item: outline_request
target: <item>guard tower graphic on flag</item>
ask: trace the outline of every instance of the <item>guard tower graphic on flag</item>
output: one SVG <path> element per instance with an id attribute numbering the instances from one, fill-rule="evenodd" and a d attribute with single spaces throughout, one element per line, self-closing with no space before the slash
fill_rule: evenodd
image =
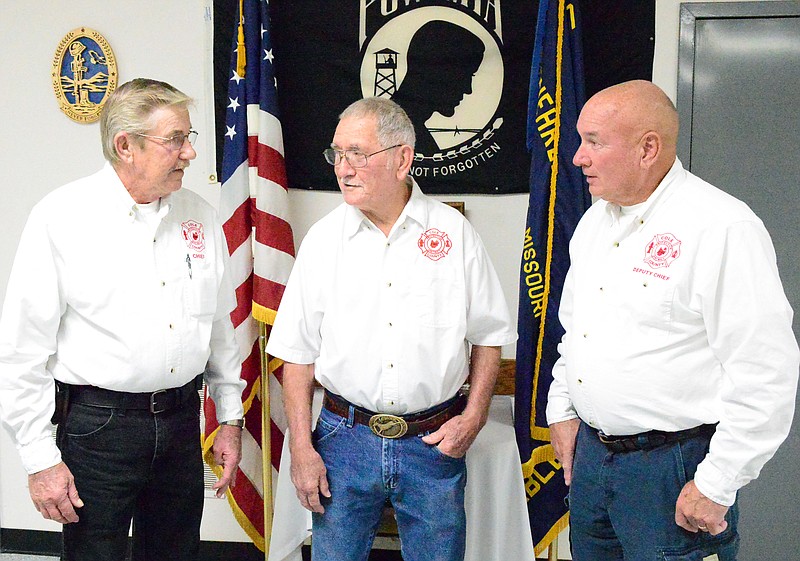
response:
<path id="1" fill-rule="evenodd" d="M 375 52 L 375 67 L 376 71 L 373 96 L 383 96 L 393 97 L 397 87 L 396 80 L 397 58 L 398 52 L 388 48 L 383 49 Z"/>

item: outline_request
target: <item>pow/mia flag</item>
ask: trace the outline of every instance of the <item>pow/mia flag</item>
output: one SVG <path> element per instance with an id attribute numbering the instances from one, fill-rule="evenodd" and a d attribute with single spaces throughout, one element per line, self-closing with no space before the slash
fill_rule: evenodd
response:
<path id="1" fill-rule="evenodd" d="M 536 3 L 505 0 L 360 0 L 355 1 L 275 0 L 270 1 L 280 108 L 284 127 L 285 151 L 290 187 L 308 189 L 337 189 L 333 171 L 321 154 L 329 146 L 342 109 L 361 97 L 380 96 L 394 99 L 407 111 L 417 131 L 416 156 L 411 172 L 426 193 L 511 193 L 528 191 L 529 158 L 525 145 L 526 109 L 531 56 L 536 19 Z"/>
<path id="2" fill-rule="evenodd" d="M 539 0 L 270 0 L 271 26 L 274 51 L 260 56 L 274 57 L 289 184 L 291 188 L 337 190 L 333 173 L 321 154 L 329 146 L 342 109 L 359 98 L 377 95 L 393 98 L 409 113 L 417 132 L 417 155 L 411 172 L 428 194 L 463 193 L 495 194 L 528 192 L 529 155 L 525 147 L 528 87 Z M 654 0 L 578 0 L 584 19 L 585 82 L 588 96 L 609 85 L 633 78 L 651 79 L 654 30 Z M 214 0 L 215 92 L 219 164 L 225 131 L 224 122 L 230 56 L 231 32 L 239 0 Z"/>

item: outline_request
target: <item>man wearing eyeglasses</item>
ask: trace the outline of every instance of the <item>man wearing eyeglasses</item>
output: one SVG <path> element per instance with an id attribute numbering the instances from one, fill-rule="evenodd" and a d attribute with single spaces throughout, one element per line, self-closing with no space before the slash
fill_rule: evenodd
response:
<path id="1" fill-rule="evenodd" d="M 325 159 L 332 165 L 345 202 L 313 226 L 304 239 L 284 295 L 267 349 L 270 354 L 284 359 L 283 396 L 289 426 L 292 480 L 301 504 L 313 513 L 312 559 L 330 561 L 361 561 L 367 558 L 386 501 L 394 506 L 404 558 L 419 561 L 463 561 L 465 546 L 464 492 L 466 477 L 465 453 L 486 421 L 499 365 L 500 347 L 516 340 L 501 287 L 479 236 L 459 212 L 424 195 L 408 174 L 414 155 L 414 128 L 405 112 L 389 99 L 369 98 L 355 102 L 343 112 Z M 314 379 L 325 388 L 322 410 L 312 436 L 311 405 Z M 469 374 L 469 396 L 460 391 Z"/>
<path id="2" fill-rule="evenodd" d="M 133 519 L 133 559 L 151 561 L 197 560 L 204 488 L 199 432 L 199 376 L 203 376 L 215 403 L 220 427 L 214 442 L 215 458 L 224 471 L 215 488 L 221 496 L 234 479 L 241 456 L 242 407 L 239 352 L 229 315 L 236 301 L 226 274 L 227 247 L 216 213 L 200 196 L 181 188 L 185 169 L 196 156 L 188 109 L 191 99 L 167 83 L 138 78 L 119 87 L 107 100 L 100 121 L 103 150 L 107 163 L 101 171 L 55 190 L 34 207 L 23 233 L 10 278 L 0 326 L 0 406 L 4 421 L 14 434 L 29 481 L 31 499 L 44 518 L 63 523 L 63 561 L 117 561 L 126 558 L 129 525 Z M 58 425 L 56 441 L 52 436 L 51 417 Z"/>

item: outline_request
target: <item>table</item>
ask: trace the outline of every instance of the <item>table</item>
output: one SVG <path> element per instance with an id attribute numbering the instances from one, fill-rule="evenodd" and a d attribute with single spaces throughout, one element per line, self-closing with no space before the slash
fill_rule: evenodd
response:
<path id="1" fill-rule="evenodd" d="M 490 409 L 489 419 L 466 455 L 468 477 L 465 493 L 465 506 L 467 518 L 466 561 L 533 561 L 534 553 L 519 457 L 513 426 L 513 398 L 509 396 L 494 396 Z M 290 479 L 290 456 L 287 437 L 284 442 L 280 469 L 276 484 L 274 516 L 269 561 L 301 561 L 301 545 L 311 534 L 311 514 L 300 506 Z M 314 400 L 314 417 L 320 413 L 322 390 L 316 390 Z"/>

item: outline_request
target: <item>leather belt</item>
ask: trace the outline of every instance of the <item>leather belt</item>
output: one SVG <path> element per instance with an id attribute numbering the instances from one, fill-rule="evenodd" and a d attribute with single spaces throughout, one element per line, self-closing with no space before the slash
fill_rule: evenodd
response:
<path id="1" fill-rule="evenodd" d="M 351 405 L 354 409 L 353 419 L 355 423 L 369 426 L 373 433 L 383 438 L 400 438 L 404 436 L 416 436 L 435 431 L 448 420 L 462 413 L 467 403 L 467 397 L 460 393 L 449 400 L 430 409 L 413 414 L 400 416 L 373 412 L 352 404 L 342 397 L 326 390 L 324 394 L 323 407 L 329 411 L 341 417 L 348 418 Z"/>
<path id="2" fill-rule="evenodd" d="M 182 387 L 170 388 L 153 392 L 133 393 L 116 391 L 89 385 L 79 385 L 63 384 L 69 388 L 69 402 L 100 407 L 133 410 L 146 410 L 153 414 L 163 413 L 173 409 L 187 402 L 193 397 L 198 397 L 198 384 L 197 379 L 193 379 Z"/>
<path id="3" fill-rule="evenodd" d="M 667 432 L 654 430 L 632 435 L 618 436 L 609 436 L 600 431 L 596 431 L 599 439 L 611 452 L 621 453 L 648 450 L 669 444 L 677 443 L 696 436 L 712 436 L 716 429 L 716 424 L 705 424 L 692 428 L 674 432 Z"/>

